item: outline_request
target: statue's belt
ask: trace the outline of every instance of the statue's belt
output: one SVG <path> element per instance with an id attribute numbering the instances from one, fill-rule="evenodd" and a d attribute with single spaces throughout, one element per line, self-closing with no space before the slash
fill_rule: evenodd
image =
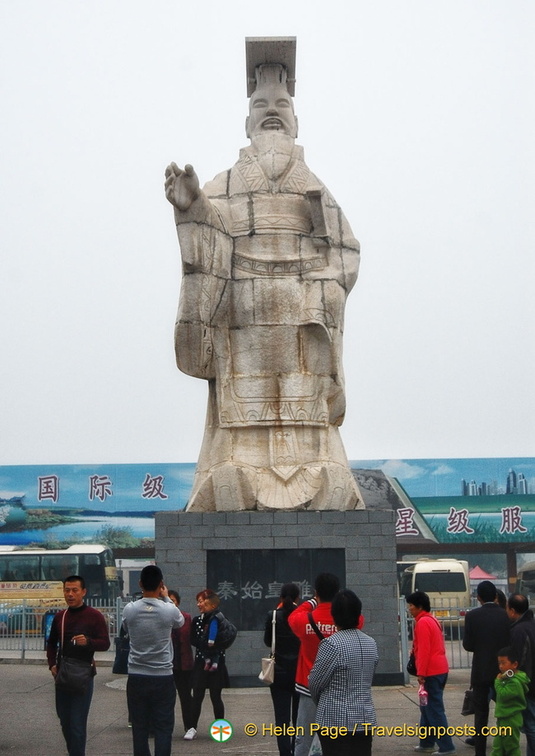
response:
<path id="1" fill-rule="evenodd" d="M 258 275 L 268 275 L 272 276 L 281 275 L 295 275 L 323 269 L 326 265 L 326 261 L 323 255 L 303 259 L 275 260 L 263 260 L 250 258 L 236 253 L 233 256 L 233 263 L 234 267 L 244 271 L 252 272 Z"/>

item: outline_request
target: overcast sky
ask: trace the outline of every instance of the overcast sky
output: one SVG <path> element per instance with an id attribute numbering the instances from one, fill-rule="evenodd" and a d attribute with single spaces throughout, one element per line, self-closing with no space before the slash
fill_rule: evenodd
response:
<path id="1" fill-rule="evenodd" d="M 0 3 L 1 139 L 0 268 L 0 464 L 191 462 L 197 458 L 205 416 L 206 384 L 181 374 L 174 365 L 173 331 L 181 273 L 172 209 L 163 194 L 164 169 L 171 160 L 193 163 L 203 183 L 233 164 L 246 140 L 245 36 L 297 36 L 296 109 L 307 163 L 337 198 L 362 246 L 361 274 L 347 304 L 344 356 L 348 409 L 342 435 L 351 459 L 535 456 L 534 261 L 535 6 L 531 0 L 322 0 L 242 1 L 128 0 L 5 0 Z"/>

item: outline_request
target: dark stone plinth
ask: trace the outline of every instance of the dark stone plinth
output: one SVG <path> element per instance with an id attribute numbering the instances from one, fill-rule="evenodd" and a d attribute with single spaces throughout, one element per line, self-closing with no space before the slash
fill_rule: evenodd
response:
<path id="1" fill-rule="evenodd" d="M 180 592 L 183 610 L 197 614 L 195 595 L 205 587 L 218 588 L 213 585 L 207 586 L 207 555 L 208 551 L 266 550 L 281 549 L 290 550 L 345 549 L 345 586 L 355 591 L 362 601 L 366 632 L 377 641 L 380 659 L 375 682 L 383 685 L 403 684 L 403 674 L 400 669 L 396 575 L 395 513 L 391 510 L 355 510 L 346 512 L 334 511 L 262 512 L 254 511 L 222 513 L 166 512 L 156 513 L 156 560 L 164 573 L 166 584 Z M 233 646 L 226 653 L 232 684 L 243 687 L 261 684 L 257 680 L 261 657 L 266 654 L 262 630 L 242 630 Z M 296 579 L 292 574 L 286 580 Z M 225 601 L 221 607 L 225 613 Z"/>

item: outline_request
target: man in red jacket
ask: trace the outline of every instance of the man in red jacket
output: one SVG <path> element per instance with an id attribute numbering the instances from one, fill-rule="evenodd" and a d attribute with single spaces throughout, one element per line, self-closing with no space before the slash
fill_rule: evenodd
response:
<path id="1" fill-rule="evenodd" d="M 289 615 L 288 622 L 291 629 L 301 642 L 298 658 L 296 676 L 296 690 L 299 694 L 299 701 L 297 719 L 297 732 L 305 732 L 296 736 L 294 751 L 294 756 L 308 756 L 313 738 L 310 734 L 310 724 L 315 722 L 316 706 L 311 697 L 308 686 L 308 677 L 315 660 L 318 648 L 322 638 L 331 635 L 336 629 L 331 613 L 331 602 L 340 587 L 339 579 L 334 575 L 329 573 L 322 573 L 315 579 L 315 597 L 304 602 Z"/>

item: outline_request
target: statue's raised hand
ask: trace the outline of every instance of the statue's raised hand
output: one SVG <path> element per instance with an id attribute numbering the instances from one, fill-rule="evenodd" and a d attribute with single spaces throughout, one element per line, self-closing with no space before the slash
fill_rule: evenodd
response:
<path id="1" fill-rule="evenodd" d="M 183 170 L 178 167 L 173 161 L 167 168 L 165 172 L 166 179 L 165 184 L 165 193 L 168 200 L 173 205 L 180 211 L 186 211 L 197 198 L 200 194 L 199 181 L 196 173 L 191 165 L 187 164 Z"/>

